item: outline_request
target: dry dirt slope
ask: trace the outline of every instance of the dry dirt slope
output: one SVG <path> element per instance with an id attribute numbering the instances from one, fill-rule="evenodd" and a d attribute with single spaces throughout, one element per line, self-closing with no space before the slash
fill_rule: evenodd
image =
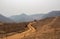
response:
<path id="1" fill-rule="evenodd" d="M 34 23 L 30 23 L 27 25 L 29 29 L 27 31 L 20 33 L 18 33 L 14 35 L 6 37 L 0 38 L 1 39 L 20 39 L 24 37 L 28 36 L 36 31 L 35 28 L 34 29 L 31 25 Z"/>
<path id="2" fill-rule="evenodd" d="M 37 23 L 33 24 L 34 27 L 38 30 L 35 32 L 35 34 L 31 34 L 30 36 L 28 36 L 21 39 L 60 39 L 60 17 L 52 17 L 52 18 L 46 18 L 46 19 L 41 20 L 41 22 L 39 21 Z M 40 24 L 42 24 L 40 25 Z M 42 25 L 42 26 L 41 26 Z"/>

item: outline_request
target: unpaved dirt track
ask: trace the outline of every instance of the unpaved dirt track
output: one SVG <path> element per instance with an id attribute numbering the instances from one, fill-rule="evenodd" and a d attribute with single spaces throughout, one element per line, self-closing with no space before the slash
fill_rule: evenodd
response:
<path id="1" fill-rule="evenodd" d="M 14 35 L 2 38 L 3 39 L 20 39 L 29 35 L 35 32 L 36 31 L 35 28 L 32 27 L 32 24 L 34 23 L 29 23 L 28 26 L 29 30 L 26 31 L 21 33 L 18 33 Z M 0 37 L 0 39 L 1 39 L 1 38 Z"/>

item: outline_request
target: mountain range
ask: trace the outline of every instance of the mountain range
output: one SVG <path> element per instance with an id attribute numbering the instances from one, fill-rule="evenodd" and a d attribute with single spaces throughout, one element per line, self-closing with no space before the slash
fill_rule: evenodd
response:
<path id="1" fill-rule="evenodd" d="M 40 20 L 45 18 L 50 17 L 60 16 L 60 11 L 50 11 L 52 12 L 48 12 L 48 14 L 38 14 L 30 15 L 22 14 L 18 15 L 14 15 L 10 17 L 6 17 L 0 14 L 0 21 L 5 22 L 27 22 L 36 20 Z"/>
<path id="2" fill-rule="evenodd" d="M 60 16 L 60 11 L 52 11 L 47 14 L 42 17 L 44 18 L 51 17 Z"/>
<path id="3" fill-rule="evenodd" d="M 9 23 L 15 22 L 13 20 L 0 14 L 0 22 Z"/>
<path id="4" fill-rule="evenodd" d="M 12 19 L 16 21 L 17 22 L 26 22 L 35 20 L 39 20 L 41 18 L 43 18 L 41 17 L 45 14 L 41 14 L 31 15 L 22 14 L 20 15 L 16 15 L 9 17 Z"/>
<path id="5" fill-rule="evenodd" d="M 52 12 L 48 12 L 48 14 L 40 14 L 28 15 L 24 14 L 11 16 L 10 18 L 16 21 L 17 22 L 26 22 L 30 21 L 43 19 L 49 17 L 51 17 L 60 16 L 60 11 L 50 11 Z"/>

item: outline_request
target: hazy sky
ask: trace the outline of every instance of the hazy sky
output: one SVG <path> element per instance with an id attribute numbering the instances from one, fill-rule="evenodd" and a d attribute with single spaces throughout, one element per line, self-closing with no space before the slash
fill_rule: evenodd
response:
<path id="1" fill-rule="evenodd" d="M 0 14 L 2 14 L 6 16 L 16 15 L 17 13 L 17 15 L 20 14 L 25 13 L 29 15 L 33 14 L 42 13 L 43 13 L 43 14 L 53 10 L 60 10 L 60 0 L 0 0 Z"/>

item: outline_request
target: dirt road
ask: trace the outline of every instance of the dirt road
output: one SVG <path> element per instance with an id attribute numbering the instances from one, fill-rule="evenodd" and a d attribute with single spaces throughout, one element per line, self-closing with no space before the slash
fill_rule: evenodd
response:
<path id="1" fill-rule="evenodd" d="M 20 39 L 29 35 L 35 32 L 36 31 L 35 28 L 32 27 L 32 24 L 34 23 L 29 23 L 28 26 L 29 30 L 26 31 L 21 33 L 18 33 L 14 35 L 2 38 L 3 39 Z"/>

